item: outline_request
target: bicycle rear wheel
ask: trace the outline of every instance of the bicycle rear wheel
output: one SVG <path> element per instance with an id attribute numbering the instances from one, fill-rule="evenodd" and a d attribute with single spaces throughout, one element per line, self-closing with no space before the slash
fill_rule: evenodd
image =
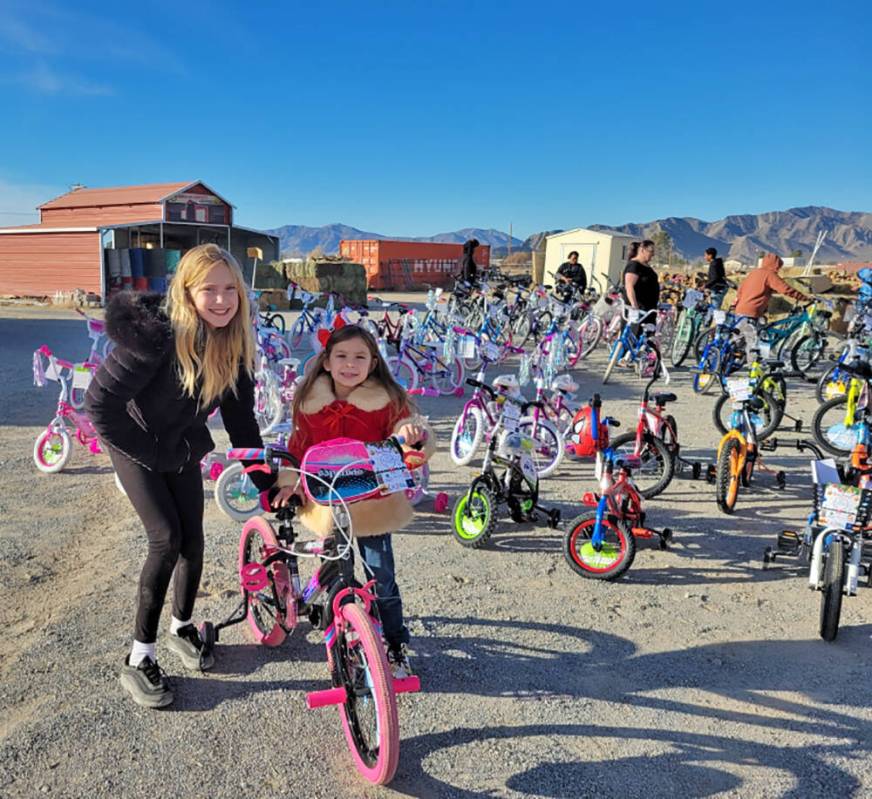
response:
<path id="1" fill-rule="evenodd" d="M 248 591 L 247 619 L 256 642 L 265 646 L 276 647 L 286 639 L 285 624 L 288 604 L 295 601 L 290 594 L 290 580 L 287 564 L 275 561 L 266 569 L 267 583 L 259 589 Z M 245 523 L 240 537 L 238 555 L 238 574 L 242 580 L 253 576 L 248 574 L 279 548 L 273 527 L 262 516 L 255 516 Z"/>
<path id="2" fill-rule="evenodd" d="M 641 495 L 646 499 L 654 498 L 667 488 L 674 476 L 675 462 L 666 442 L 647 433 L 643 439 L 639 456 L 640 464 L 632 470 L 634 484 Z M 636 432 L 629 432 L 615 438 L 610 442 L 610 446 L 616 457 L 628 460 L 635 456 Z"/>
<path id="3" fill-rule="evenodd" d="M 670 350 L 670 359 L 673 366 L 677 368 L 681 366 L 686 358 L 691 347 L 694 328 L 693 320 L 691 314 L 686 311 L 680 315 Z"/>
<path id="4" fill-rule="evenodd" d="M 845 425 L 845 419 L 847 404 L 847 396 L 843 395 L 822 404 L 818 407 L 812 419 L 811 428 L 814 439 L 821 447 L 831 454 L 843 457 L 850 455 L 856 441 L 856 425 Z"/>
<path id="5" fill-rule="evenodd" d="M 337 620 L 338 633 L 334 647 L 335 667 L 339 681 L 346 691 L 346 702 L 340 706 L 340 714 L 345 735 L 352 757 L 358 770 L 367 781 L 380 785 L 388 783 L 395 775 L 399 756 L 399 722 L 392 677 L 384 649 L 374 630 L 372 621 L 359 604 L 349 603 L 340 607 L 341 618 Z"/>
<path id="6" fill-rule="evenodd" d="M 234 460 L 221 473 L 216 482 L 214 493 L 216 503 L 221 511 L 229 518 L 238 522 L 244 522 L 261 511 L 259 492 L 248 475 L 244 473 L 244 467 L 242 463 Z"/>

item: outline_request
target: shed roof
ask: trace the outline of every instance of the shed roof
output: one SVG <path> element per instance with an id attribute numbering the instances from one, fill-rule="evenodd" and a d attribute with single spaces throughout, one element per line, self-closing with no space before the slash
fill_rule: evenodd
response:
<path id="1" fill-rule="evenodd" d="M 581 232 L 602 236 L 606 236 L 612 238 L 616 238 L 635 239 L 633 235 L 624 233 L 619 231 L 609 230 L 600 230 L 581 227 L 552 234 L 545 237 L 548 239 L 557 238 Z"/>
<path id="2" fill-rule="evenodd" d="M 173 195 L 196 185 L 201 185 L 208 188 L 202 181 L 186 181 L 188 182 L 167 183 L 101 188 L 87 188 L 75 189 L 38 206 L 39 209 L 76 208 L 97 206 L 128 205 L 158 203 Z"/>

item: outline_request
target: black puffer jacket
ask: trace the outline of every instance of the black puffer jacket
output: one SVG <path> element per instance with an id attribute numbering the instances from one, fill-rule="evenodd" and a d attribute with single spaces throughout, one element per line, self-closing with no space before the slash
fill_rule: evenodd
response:
<path id="1" fill-rule="evenodd" d="M 85 408 L 103 442 L 151 471 L 178 472 L 188 463 L 196 463 L 215 447 L 207 426 L 208 415 L 219 406 L 224 424 L 234 447 L 258 448 L 263 446 L 254 412 L 254 384 L 244 369 L 240 369 L 236 395 L 230 390 L 210 407 L 199 409 L 197 400 L 186 395 L 177 375 L 173 333 L 169 320 L 161 309 L 161 295 L 122 292 L 110 301 L 106 313 L 106 331 L 116 346 L 95 375 L 86 395 Z M 273 479 L 262 473 L 253 473 L 252 479 L 261 491 L 269 487 Z"/>

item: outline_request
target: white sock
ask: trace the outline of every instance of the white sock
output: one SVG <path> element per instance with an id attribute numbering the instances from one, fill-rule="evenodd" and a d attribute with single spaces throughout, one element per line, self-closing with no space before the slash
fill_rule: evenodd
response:
<path id="1" fill-rule="evenodd" d="M 171 617 L 170 634 L 177 635 L 179 630 L 184 627 L 192 623 L 191 619 L 184 621 L 179 620 L 174 616 Z"/>
<path id="2" fill-rule="evenodd" d="M 155 650 L 155 643 L 144 643 L 134 640 L 128 662 L 130 666 L 136 667 L 148 656 L 153 662 L 156 661 Z"/>

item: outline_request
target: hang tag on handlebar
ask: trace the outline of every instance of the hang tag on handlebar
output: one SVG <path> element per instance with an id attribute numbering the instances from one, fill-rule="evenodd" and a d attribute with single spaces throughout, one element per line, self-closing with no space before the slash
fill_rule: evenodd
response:
<path id="1" fill-rule="evenodd" d="M 93 375 L 93 371 L 81 365 L 76 365 L 74 369 L 72 383 L 73 388 L 76 389 L 87 390 L 91 382 Z"/>
<path id="2" fill-rule="evenodd" d="M 713 321 L 715 325 L 721 325 L 725 323 L 726 319 L 726 312 L 721 310 L 717 310 L 713 312 Z"/>
<path id="3" fill-rule="evenodd" d="M 750 399 L 753 393 L 751 382 L 750 378 L 727 378 L 727 388 L 732 401 L 736 403 Z"/>
<path id="4" fill-rule="evenodd" d="M 499 361 L 501 354 L 500 347 L 494 343 L 489 341 L 484 341 L 481 346 L 481 354 L 482 358 L 492 362 Z"/>
<path id="5" fill-rule="evenodd" d="M 516 403 L 509 401 L 504 402 L 502 419 L 504 429 L 509 432 L 514 432 L 519 429 L 520 409 Z"/>

